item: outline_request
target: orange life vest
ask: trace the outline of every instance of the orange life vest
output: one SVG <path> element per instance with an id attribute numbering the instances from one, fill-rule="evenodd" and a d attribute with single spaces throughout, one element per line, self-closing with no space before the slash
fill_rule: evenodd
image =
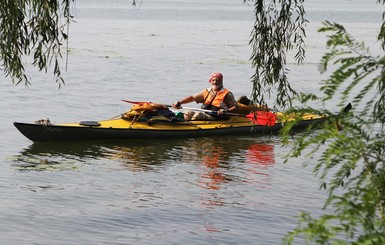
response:
<path id="1" fill-rule="evenodd" d="M 205 101 L 202 103 L 209 105 L 211 101 L 211 106 L 214 106 L 220 108 L 224 108 L 222 107 L 221 106 L 221 102 L 223 102 L 225 98 L 225 97 L 230 91 L 227 89 L 224 88 L 222 89 L 216 93 L 215 97 L 213 99 L 213 95 L 212 95 L 209 90 L 205 90 L 204 95 Z"/>

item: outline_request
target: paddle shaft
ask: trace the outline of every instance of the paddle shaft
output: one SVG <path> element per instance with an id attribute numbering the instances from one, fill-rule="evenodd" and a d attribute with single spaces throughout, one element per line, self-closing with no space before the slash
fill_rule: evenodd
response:
<path id="1" fill-rule="evenodd" d="M 218 113 L 215 111 L 204 109 L 188 107 L 179 107 L 181 108 L 176 108 L 180 110 L 182 109 L 198 111 L 210 113 Z M 128 103 L 136 104 L 147 103 L 153 103 L 151 102 L 141 102 L 126 100 L 121 100 Z M 229 112 L 225 112 L 225 114 L 229 115 L 245 117 L 248 115 L 233 113 Z M 174 107 L 172 105 L 164 104 L 160 104 L 170 108 Z"/>
<path id="2" fill-rule="evenodd" d="M 254 122 L 252 123 L 257 123 L 256 121 L 257 117 L 260 117 L 259 112 L 253 112 L 245 115 L 246 114 L 241 114 L 228 112 L 224 112 L 224 114 L 228 115 L 235 116 L 243 117 L 251 119 Z M 218 113 L 215 111 L 205 109 L 186 107 L 181 107 L 176 109 L 181 109 L 199 111 L 209 113 Z M 276 115 L 274 113 L 268 112 L 261 112 L 263 113 L 267 113 L 268 115 L 269 124 L 272 126 L 275 124 Z M 151 102 L 141 102 L 126 100 L 121 100 L 128 103 L 136 104 L 147 103 L 153 103 Z M 165 104 L 161 104 L 167 107 L 174 107 L 171 105 Z M 266 115 L 263 116 L 266 118 Z"/>
<path id="3" fill-rule="evenodd" d="M 205 112 L 210 113 L 216 113 L 218 112 L 210 110 L 197 108 L 185 107 L 181 107 L 180 109 L 192 110 L 197 111 Z M 237 116 L 246 117 L 247 115 L 235 113 L 228 112 L 224 112 L 224 114 L 229 115 Z M 168 106 L 170 105 L 165 105 Z"/>

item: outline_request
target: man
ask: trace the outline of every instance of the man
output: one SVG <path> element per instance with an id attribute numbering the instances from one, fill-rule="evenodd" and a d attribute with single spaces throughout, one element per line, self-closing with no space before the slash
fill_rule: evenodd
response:
<path id="1" fill-rule="evenodd" d="M 223 88 L 223 75 L 220 73 L 213 73 L 210 77 L 209 82 L 211 87 L 200 92 L 196 94 L 186 97 L 183 99 L 174 103 L 173 108 L 177 109 L 181 108 L 181 105 L 195 101 L 197 103 L 202 103 L 202 109 L 211 110 L 216 113 L 210 113 L 190 111 L 186 111 L 184 114 L 184 120 L 218 120 L 227 118 L 226 112 L 235 112 L 238 108 L 238 104 L 235 99 L 232 93 L 227 89 Z"/>

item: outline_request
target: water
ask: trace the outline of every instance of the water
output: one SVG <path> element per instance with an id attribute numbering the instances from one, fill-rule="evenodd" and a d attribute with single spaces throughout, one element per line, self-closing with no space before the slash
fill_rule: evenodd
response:
<path id="1" fill-rule="evenodd" d="M 131 141 L 60 143 L 35 144 L 24 137 L 11 125 L 13 121 L 31 122 L 48 116 L 53 123 L 111 118 L 129 109 L 129 105 L 119 100 L 124 99 L 170 103 L 206 87 L 209 74 L 215 71 L 223 72 L 225 86 L 232 90 L 236 97 L 250 95 L 252 68 L 248 60 L 250 55 L 249 36 L 253 24 L 251 7 L 242 5 L 241 1 L 137 1 L 137 7 L 131 7 L 131 1 L 94 1 L 77 1 L 74 11 L 77 23 L 72 24 L 70 31 L 68 70 L 63 74 L 67 84 L 59 90 L 51 75 L 43 74 L 28 66 L 32 87 L 14 86 L 2 79 L 0 96 L 2 119 L 0 123 L 1 144 L 0 187 L 0 240 L 5 244 L 270 244 L 278 244 L 285 233 L 294 228 L 297 223 L 295 216 L 302 210 L 319 214 L 325 197 L 310 169 L 301 168 L 305 158 L 293 159 L 286 164 L 282 163 L 291 146 L 281 146 L 279 137 L 235 137 L 153 141 L 135 140 Z M 366 41 L 376 50 L 375 36 L 381 19 L 381 13 L 378 6 L 363 0 L 341 1 L 308 1 L 308 17 L 311 21 L 308 27 L 307 60 L 300 67 L 290 60 L 291 80 L 295 89 L 314 93 L 323 77 L 318 74 L 317 67 L 324 50 L 325 37 L 315 32 L 324 18 L 344 22 L 355 36 Z"/>

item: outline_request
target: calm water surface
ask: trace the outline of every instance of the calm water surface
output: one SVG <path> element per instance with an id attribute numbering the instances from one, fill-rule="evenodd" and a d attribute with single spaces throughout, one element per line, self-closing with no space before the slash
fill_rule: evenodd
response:
<path id="1" fill-rule="evenodd" d="M 207 87 L 208 74 L 220 70 L 225 76 L 225 86 L 234 91 L 235 96 L 250 95 L 252 69 L 249 61 L 250 49 L 248 45 L 249 36 L 253 23 L 251 6 L 242 5 L 242 1 L 165 1 L 137 1 L 137 7 L 132 7 L 129 1 L 78 1 L 73 10 L 77 19 L 70 29 L 68 70 L 64 74 L 66 85 L 59 91 L 51 76 L 43 74 L 29 66 L 32 87 L 14 86 L 2 79 L 0 93 L 2 119 L 0 123 L 0 160 L 0 239 L 3 244 L 279 244 L 284 234 L 295 227 L 298 211 L 305 210 L 319 215 L 325 197 L 310 169 L 302 169 L 303 158 L 290 160 L 288 164 L 283 163 L 290 146 L 281 146 L 279 137 L 235 137 L 153 141 L 136 140 L 132 141 L 61 143 L 36 144 L 23 137 L 12 125 L 13 121 L 31 122 L 48 116 L 53 123 L 111 118 L 129 109 L 129 105 L 119 101 L 125 99 L 169 103 Z M 314 1 L 307 1 L 309 19 L 306 62 L 300 66 L 290 63 L 292 85 L 298 90 L 315 92 L 322 77 L 318 74 L 317 66 L 324 49 L 325 38 L 316 32 L 323 18 L 344 22 L 355 36 L 368 42 L 372 48 L 376 48 L 375 35 L 381 19 L 380 7 L 365 0 Z"/>

